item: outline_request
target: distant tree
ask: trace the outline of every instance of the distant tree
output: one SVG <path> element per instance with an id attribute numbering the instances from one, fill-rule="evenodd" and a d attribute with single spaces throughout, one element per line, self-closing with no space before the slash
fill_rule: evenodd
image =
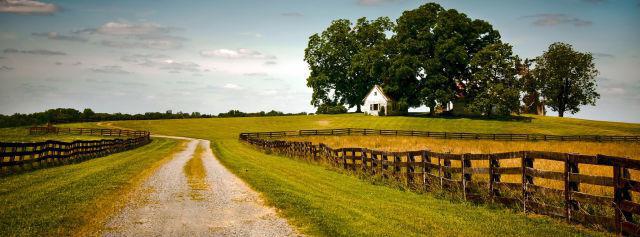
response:
<path id="1" fill-rule="evenodd" d="M 570 44 L 557 42 L 550 45 L 548 50 L 543 53 L 543 55 L 536 58 L 536 67 L 534 71 L 534 76 L 542 81 L 542 88 L 541 93 L 545 98 L 545 102 L 553 111 L 557 111 L 560 117 L 564 116 L 565 112 L 569 112 L 573 114 L 579 111 L 579 106 L 584 105 L 595 105 L 596 100 L 601 97 L 596 91 L 596 78 L 598 72 L 593 61 L 593 57 L 591 53 L 583 53 L 575 51 Z"/>
<path id="2" fill-rule="evenodd" d="M 467 84 L 467 89 L 468 95 L 474 98 L 469 105 L 469 108 L 474 111 L 490 115 L 495 111 L 498 115 L 507 115 L 518 111 L 520 99 L 520 87 L 519 82 L 516 76 L 519 59 L 513 55 L 511 46 L 503 43 L 496 43 L 488 46 L 476 53 L 471 61 L 472 77 Z"/>
<path id="3" fill-rule="evenodd" d="M 96 114 L 94 111 L 89 108 L 85 108 L 82 113 L 82 117 L 85 121 L 89 121 L 93 120 Z"/>
<path id="4" fill-rule="evenodd" d="M 347 108 L 340 104 L 326 103 L 319 105 L 316 112 L 318 114 L 338 114 L 347 113 Z"/>
<path id="5" fill-rule="evenodd" d="M 353 28 L 351 21 L 344 19 L 336 20 L 325 30 L 320 34 L 314 34 L 309 39 L 308 46 L 305 50 L 305 60 L 308 64 L 311 72 L 307 80 L 307 86 L 313 89 L 311 104 L 317 107 L 323 103 L 334 104 L 339 103 L 352 107 L 356 106 L 359 113 L 362 100 L 370 88 L 380 80 L 379 76 L 381 63 L 380 45 L 385 42 L 386 38 L 385 32 L 391 29 L 392 24 L 389 18 L 383 17 L 370 21 L 365 18 L 359 18 Z"/>

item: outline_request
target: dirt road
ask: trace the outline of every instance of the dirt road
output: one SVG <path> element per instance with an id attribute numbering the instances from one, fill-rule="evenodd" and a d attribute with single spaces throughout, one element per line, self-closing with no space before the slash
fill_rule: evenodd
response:
<path id="1" fill-rule="evenodd" d="M 264 206 L 259 195 L 238 178 L 227 170 L 212 154 L 208 141 L 176 137 L 169 137 L 175 139 L 185 139 L 189 140 L 185 150 L 174 155 L 174 157 L 160 168 L 136 192 L 137 200 L 132 200 L 121 213 L 112 218 L 108 223 L 104 232 L 104 236 L 297 236 L 296 232 L 289 226 L 285 219 L 276 216 L 275 209 Z"/>

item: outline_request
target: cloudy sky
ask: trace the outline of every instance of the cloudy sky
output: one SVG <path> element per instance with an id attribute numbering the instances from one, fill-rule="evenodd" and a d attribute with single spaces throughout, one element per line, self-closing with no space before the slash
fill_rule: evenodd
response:
<path id="1" fill-rule="evenodd" d="M 396 0 L 342 0 L 338 1 L 284 0 L 263 1 L 231 0 L 191 1 L 187 4 L 180 1 L 58 1 L 0 0 L 0 114 L 34 112 L 57 107 L 92 108 L 96 111 L 136 113 L 168 110 L 190 112 L 218 113 L 232 109 L 247 111 L 274 110 L 289 112 L 314 111 L 309 104 L 311 92 L 304 84 L 309 71 L 302 57 L 309 36 L 326 28 L 332 20 L 342 18 L 354 20 L 363 16 L 370 18 L 386 16 L 396 19 L 403 11 L 415 8 L 426 1 Z M 573 117 L 603 120 L 640 122 L 640 0 L 523 0 L 483 1 L 442 0 L 439 4 L 467 13 L 470 17 L 487 20 L 501 32 L 504 41 L 510 43 L 521 57 L 534 57 L 541 54 L 552 42 L 561 41 L 572 44 L 577 50 L 593 52 L 600 73 L 598 90 L 603 95 L 596 107 L 586 107 Z"/>

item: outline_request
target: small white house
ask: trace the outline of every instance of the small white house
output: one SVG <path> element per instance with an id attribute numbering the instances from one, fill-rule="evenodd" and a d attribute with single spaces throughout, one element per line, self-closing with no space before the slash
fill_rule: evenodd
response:
<path id="1" fill-rule="evenodd" d="M 364 105 L 362 111 L 366 114 L 371 115 L 378 116 L 380 111 L 383 111 L 384 115 L 388 115 L 388 105 L 390 105 L 392 101 L 389 97 L 387 97 L 381 87 L 376 84 L 365 97 L 363 100 Z"/>

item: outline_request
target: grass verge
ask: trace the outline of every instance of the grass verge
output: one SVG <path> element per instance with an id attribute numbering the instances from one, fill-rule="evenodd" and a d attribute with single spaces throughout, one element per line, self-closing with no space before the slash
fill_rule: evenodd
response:
<path id="1" fill-rule="evenodd" d="M 153 142 L 137 149 L 79 163 L 35 171 L 27 173 L 5 177 L 0 180 L 0 236 L 45 236 L 74 235 L 79 236 L 96 235 L 109 216 L 123 206 L 128 194 L 167 157 L 180 148 L 178 140 L 154 138 Z"/>

